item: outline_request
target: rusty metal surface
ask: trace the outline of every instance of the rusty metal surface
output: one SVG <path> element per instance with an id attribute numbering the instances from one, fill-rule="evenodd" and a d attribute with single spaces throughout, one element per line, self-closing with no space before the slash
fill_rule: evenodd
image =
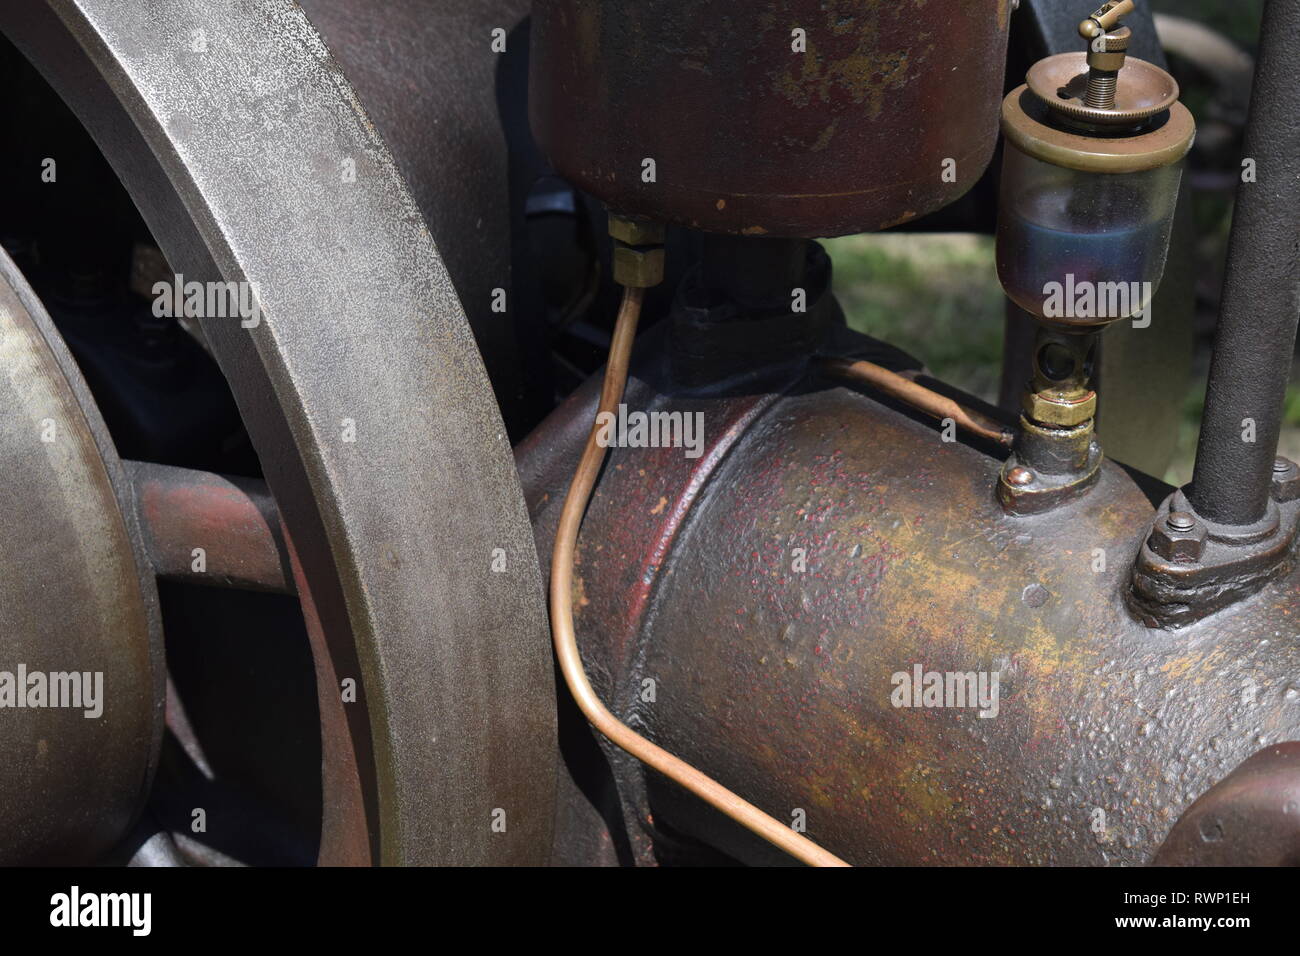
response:
<path id="1" fill-rule="evenodd" d="M 1156 866 L 1300 866 L 1300 742 L 1290 741 L 1260 750 L 1199 798 L 1179 819 L 1155 858 Z"/>
<path id="2" fill-rule="evenodd" d="M 535 0 L 533 11 L 530 107 L 534 135 L 560 173 L 616 210 L 717 232 L 751 235 L 826 236 L 877 230 L 921 216 L 958 198 L 977 181 L 994 151 L 1011 5 L 1010 0 L 943 0 L 922 4 L 869 0 L 771 0 L 715 5 L 673 0 Z M 792 51 L 794 29 L 806 30 L 807 52 Z M 644 183 L 642 162 L 649 157 L 656 163 L 656 181 Z M 944 182 L 942 163 L 955 160 L 956 182 Z"/>
<path id="3" fill-rule="evenodd" d="M 358 681 L 358 702 L 346 709 L 347 732 L 361 780 L 366 844 L 372 861 L 398 863 L 541 862 L 550 850 L 554 788 L 554 690 L 540 575 L 501 419 L 450 277 L 392 158 L 321 38 L 290 0 L 242 0 L 224 5 L 192 0 L 50 0 L 46 3 L 0 4 L 0 27 L 74 109 L 122 179 L 170 264 L 189 281 L 249 281 L 257 291 L 262 321 L 252 330 L 219 318 L 202 319 L 205 335 L 229 382 L 307 577 L 336 676 Z M 494 808 L 507 809 L 508 832 L 493 833 L 490 824 Z M 494 547 L 506 551 L 507 569 L 491 574 Z M 355 162 L 356 178 L 342 175 L 345 159 Z M 357 441 L 343 437 L 350 420 Z"/>
<path id="4" fill-rule="evenodd" d="M 993 496 L 1000 462 L 967 445 L 943 443 L 932 425 L 902 415 L 863 395 L 821 385 L 805 394 L 663 399 L 643 382 L 627 401 L 634 407 L 705 409 L 707 452 L 694 462 L 677 449 L 614 449 L 583 527 L 578 568 L 578 637 L 606 701 L 624 718 L 776 816 L 806 811 L 809 836 L 857 864 L 1138 864 L 1148 862 L 1179 815 L 1197 796 L 1261 746 L 1300 735 L 1295 675 L 1300 672 L 1296 576 L 1272 584 L 1253 600 L 1174 635 L 1144 628 L 1122 602 L 1128 568 L 1150 521 L 1153 506 L 1123 470 L 1106 463 L 1092 493 L 1048 516 L 1007 517 Z M 928 671 L 999 672 L 1001 697 L 998 716 L 981 720 L 973 710 L 894 708 L 891 677 L 918 664 Z M 673 787 L 650 779 L 645 813 L 745 860 L 764 860 L 763 851 Z M 576 404 L 547 424 L 520 457 L 539 544 L 547 542 L 557 505 L 541 484 L 558 463 Z M 656 681 L 657 700 L 648 704 L 639 693 L 646 678 Z M 805 549 L 806 571 L 793 571 L 794 548 Z"/>
<path id="5" fill-rule="evenodd" d="M 294 587 L 275 502 L 263 482 L 141 462 L 125 462 L 135 496 L 135 506 L 151 564 L 159 577 L 209 586 L 242 588 L 277 593 L 293 593 Z M 202 549 L 201 563 L 196 563 L 195 549 Z"/>
<path id="6" fill-rule="evenodd" d="M 49 318 L 7 255 L 0 249 L 0 467 L 7 495 L 6 528 L 0 539 L 0 673 L 0 748 L 0 864 L 89 864 L 126 834 L 142 807 L 153 779 L 162 734 L 165 670 L 157 593 L 131 509 L 131 492 L 116 451 L 75 364 Z M 69 706 L 53 707 L 54 673 L 88 675 Z M 35 697 L 35 685 L 19 678 L 20 670 L 44 676 L 45 690 Z M 40 707 L 17 707 L 18 695 Z M 96 696 L 93 707 L 80 691 Z"/>

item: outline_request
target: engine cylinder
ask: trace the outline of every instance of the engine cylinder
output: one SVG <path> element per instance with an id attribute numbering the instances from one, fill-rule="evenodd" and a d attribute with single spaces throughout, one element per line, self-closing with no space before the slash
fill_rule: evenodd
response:
<path id="1" fill-rule="evenodd" d="M 614 447 L 582 529 L 577 566 L 579 640 L 604 700 L 660 743 L 782 820 L 802 811 L 810 837 L 853 863 L 1096 864 L 1149 862 L 1180 815 L 1195 799 L 1263 746 L 1300 738 L 1300 649 L 1293 622 L 1299 575 L 1275 583 L 1245 604 L 1175 632 L 1147 629 L 1126 608 L 1127 571 L 1151 521 L 1152 503 L 1122 468 L 1107 462 L 1091 494 L 1044 515 L 1008 516 L 993 497 L 999 459 L 966 444 L 944 442 L 937 424 L 859 392 L 815 382 L 723 398 L 663 398 L 644 367 L 625 399 L 630 409 L 703 415 L 705 442 L 695 458 L 682 448 Z M 569 468 L 591 414 L 592 391 L 564 407 L 521 450 L 521 464 L 540 548 L 548 548 Z M 646 783 L 654 819 L 752 862 L 765 861 L 765 849 L 675 786 L 650 776 Z M 949 675 L 975 675 L 965 703 L 949 698 Z M 969 697 L 989 687 L 998 674 L 998 700 L 991 707 Z M 945 681 L 938 699 L 926 692 L 935 673 Z"/>

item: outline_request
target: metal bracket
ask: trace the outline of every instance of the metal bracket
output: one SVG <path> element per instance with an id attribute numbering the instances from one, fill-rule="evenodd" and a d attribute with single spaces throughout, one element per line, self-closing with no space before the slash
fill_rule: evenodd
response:
<path id="1" fill-rule="evenodd" d="M 1249 526 L 1232 526 L 1213 523 L 1197 514 L 1183 490 L 1176 491 L 1161 506 L 1134 564 L 1129 596 L 1129 607 L 1151 627 L 1172 628 L 1182 627 L 1248 597 L 1294 568 L 1294 547 L 1300 522 L 1300 467 L 1285 458 L 1276 459 L 1271 499 L 1263 519 Z"/>
<path id="2" fill-rule="evenodd" d="M 1007 459 L 1000 473 L 997 486 L 997 497 L 1004 510 L 1010 515 L 1026 515 L 1043 513 L 1082 495 L 1096 483 L 1104 456 L 1100 443 L 1089 435 L 1085 462 L 1081 469 L 1054 474 L 1028 467 L 1017 453 Z"/>

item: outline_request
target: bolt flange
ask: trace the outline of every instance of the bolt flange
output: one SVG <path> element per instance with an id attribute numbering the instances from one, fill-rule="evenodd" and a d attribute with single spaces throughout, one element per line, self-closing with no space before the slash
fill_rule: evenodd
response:
<path id="1" fill-rule="evenodd" d="M 1275 472 L 1299 496 L 1283 502 L 1272 500 L 1264 519 L 1246 528 L 1217 524 L 1197 514 L 1183 490 L 1175 491 L 1160 507 L 1134 563 L 1127 599 L 1130 609 L 1149 626 L 1169 629 L 1182 627 L 1247 598 L 1290 571 L 1295 566 L 1295 548 L 1300 519 L 1300 470 L 1283 458 Z"/>

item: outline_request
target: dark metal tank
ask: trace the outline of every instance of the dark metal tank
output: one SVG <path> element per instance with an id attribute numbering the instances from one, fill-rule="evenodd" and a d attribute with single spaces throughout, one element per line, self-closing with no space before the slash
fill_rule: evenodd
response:
<path id="1" fill-rule="evenodd" d="M 967 444 L 943 442 L 935 426 L 865 394 L 811 379 L 737 395 L 664 398 L 666 380 L 645 365 L 628 390 L 628 407 L 704 411 L 707 441 L 702 456 L 690 460 L 678 449 L 613 449 L 582 529 L 576 572 L 578 638 L 600 694 L 622 718 L 782 820 L 803 809 L 810 837 L 856 864 L 1139 864 L 1149 862 L 1189 804 L 1258 750 L 1300 737 L 1300 578 L 1295 573 L 1242 604 L 1177 632 L 1146 629 L 1123 603 L 1131 560 L 1151 521 L 1153 506 L 1124 469 L 1108 461 L 1098 485 L 1081 500 L 1044 516 L 1007 517 L 993 497 L 999 459 Z M 520 448 L 518 455 L 540 548 L 548 554 L 557 512 L 592 411 L 591 383 Z M 928 672 L 1000 672 L 998 716 L 983 720 L 973 709 L 895 708 L 891 676 L 920 664 Z M 764 860 L 764 848 L 684 792 L 652 777 L 644 781 L 648 817 L 749 861 Z M 656 700 L 644 701 L 645 679 L 655 681 Z M 796 549 L 802 549 L 807 567 L 796 571 Z"/>
<path id="2" fill-rule="evenodd" d="M 617 210 L 710 231 L 747 235 L 826 236 L 878 230 L 925 214 L 957 199 L 981 177 L 996 143 L 1011 2 L 1005 0 L 741 0 L 534 0 L 529 108 L 534 135 L 560 174 Z M 654 160 L 654 182 L 643 181 L 643 162 Z M 801 30 L 806 47 L 794 49 Z"/>

